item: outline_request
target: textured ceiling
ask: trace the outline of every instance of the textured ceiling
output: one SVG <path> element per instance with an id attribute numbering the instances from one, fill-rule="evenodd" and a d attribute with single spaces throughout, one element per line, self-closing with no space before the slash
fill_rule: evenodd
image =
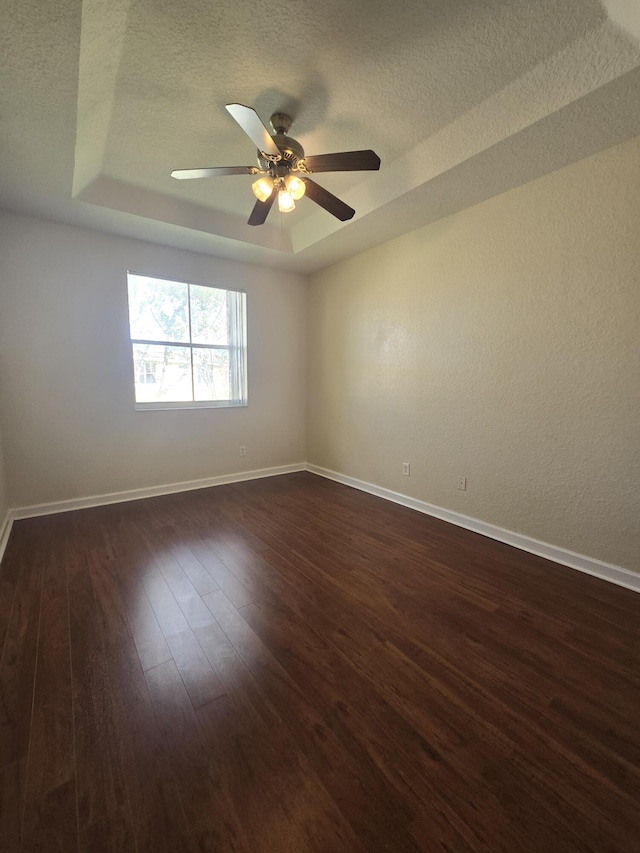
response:
<path id="1" fill-rule="evenodd" d="M 640 133 L 640 10 L 628 0 L 418 0 L 393 5 L 377 1 L 273 2 L 264 13 L 246 0 L 225 4 L 191 0 L 55 0 L 5 0 L 0 13 L 0 206 L 206 252 L 302 270 L 317 269 L 368 246 L 417 227 Z M 310 154 L 372 147 L 382 158 L 381 172 L 326 174 L 316 180 L 357 209 L 353 222 L 342 224 L 305 198 L 288 216 L 273 210 L 265 226 L 253 228 L 245 223 L 253 204 L 249 175 L 179 182 L 169 176 L 173 168 L 255 164 L 255 148 L 223 108 L 228 101 L 252 105 L 266 122 L 273 111 L 288 111 L 295 121 L 291 132 Z"/>

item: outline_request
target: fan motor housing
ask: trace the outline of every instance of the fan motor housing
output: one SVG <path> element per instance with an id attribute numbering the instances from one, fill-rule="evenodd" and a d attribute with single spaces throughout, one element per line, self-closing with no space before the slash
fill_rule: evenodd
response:
<path id="1" fill-rule="evenodd" d="M 273 140 L 280 151 L 284 161 L 290 164 L 291 168 L 294 168 L 299 160 L 304 158 L 304 150 L 301 144 L 293 138 L 284 134 L 277 133 L 273 136 Z M 265 170 L 269 170 L 272 164 L 271 161 L 265 159 L 258 149 L 258 159 L 261 169 Z"/>

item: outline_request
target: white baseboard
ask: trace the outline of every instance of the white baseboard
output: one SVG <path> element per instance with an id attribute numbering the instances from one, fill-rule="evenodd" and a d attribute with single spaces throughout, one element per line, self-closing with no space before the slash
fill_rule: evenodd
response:
<path id="1" fill-rule="evenodd" d="M 550 560 L 557 563 L 611 582 L 636 592 L 640 592 L 640 573 L 636 572 L 558 547 L 465 515 L 433 505 L 352 477 L 311 464 L 307 464 L 306 470 L 313 473 L 418 511 Z"/>
<path id="2" fill-rule="evenodd" d="M 124 491 L 22 507 L 10 510 L 10 515 L 16 520 L 123 502 L 205 488 L 307 470 L 306 464 L 302 462 L 296 464 L 260 469 L 232 474 Z"/>
<path id="3" fill-rule="evenodd" d="M 8 542 L 13 522 L 13 514 L 11 510 L 7 510 L 6 516 L 0 524 L 0 561 L 1 563 Z"/>

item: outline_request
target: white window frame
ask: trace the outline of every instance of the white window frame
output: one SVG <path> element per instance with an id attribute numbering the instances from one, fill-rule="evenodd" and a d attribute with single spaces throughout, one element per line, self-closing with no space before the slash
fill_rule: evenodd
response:
<path id="1" fill-rule="evenodd" d="M 189 331 L 189 342 L 144 339 L 131 337 L 131 328 L 129 322 L 129 334 L 133 371 L 132 375 L 135 405 L 136 411 L 183 409 L 246 407 L 248 403 L 247 359 L 247 326 L 246 291 L 207 283 L 127 270 L 127 305 L 129 290 L 129 276 L 137 276 L 191 286 L 209 287 L 213 289 L 222 290 L 241 298 L 228 299 L 228 323 L 229 345 L 194 343 L 191 339 L 190 289 L 188 289 Z M 229 352 L 231 400 L 179 401 L 172 402 L 166 401 L 138 402 L 135 398 L 136 370 L 133 348 L 134 344 L 187 347 L 191 352 L 191 365 L 192 387 L 194 380 L 194 369 L 192 352 L 194 348 L 225 350 Z"/>

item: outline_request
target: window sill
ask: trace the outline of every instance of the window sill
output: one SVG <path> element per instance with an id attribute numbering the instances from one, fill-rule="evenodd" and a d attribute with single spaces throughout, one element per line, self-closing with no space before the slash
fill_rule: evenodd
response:
<path id="1" fill-rule="evenodd" d="M 141 411 L 177 410 L 196 409 L 229 408 L 247 407 L 247 401 L 239 402 L 224 400 L 226 401 L 208 401 L 186 402 L 139 402 L 135 403 L 135 411 Z"/>

